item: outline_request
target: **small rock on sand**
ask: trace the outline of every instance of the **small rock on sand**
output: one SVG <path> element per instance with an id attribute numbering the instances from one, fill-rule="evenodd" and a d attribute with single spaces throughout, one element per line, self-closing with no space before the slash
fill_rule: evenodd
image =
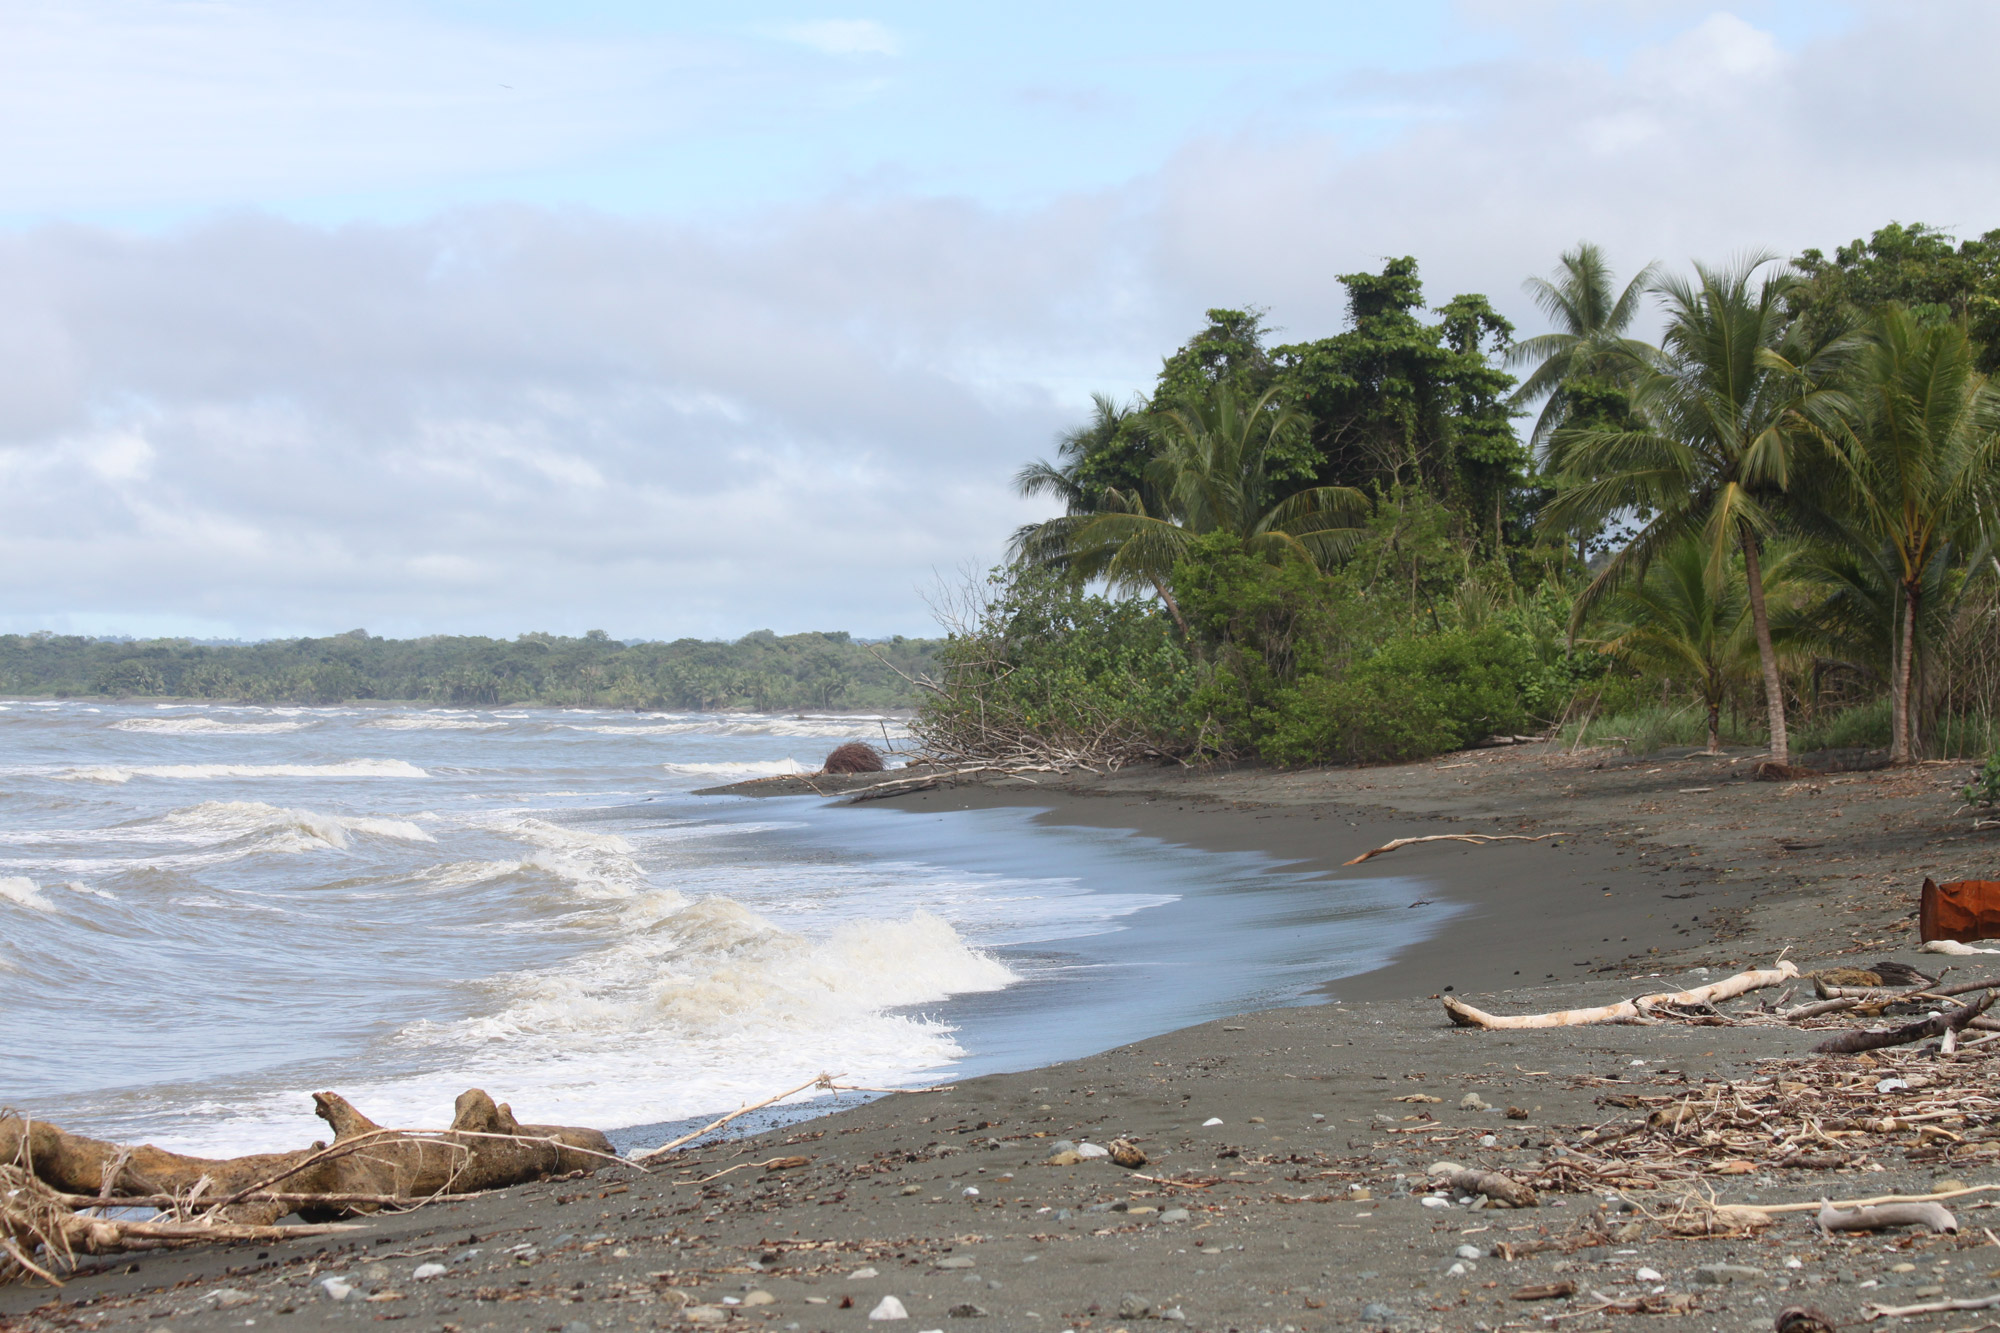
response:
<path id="1" fill-rule="evenodd" d="M 696 1305 L 681 1311 L 680 1318 L 687 1322 L 699 1324 L 723 1323 L 728 1317 L 728 1313 L 723 1307 L 711 1305 Z"/>
<path id="2" fill-rule="evenodd" d="M 1151 1307 L 1149 1303 L 1142 1300 L 1134 1294 L 1127 1293 L 1121 1300 L 1118 1310 L 1118 1317 L 1122 1319 L 1143 1319 L 1151 1316 Z"/>
<path id="3" fill-rule="evenodd" d="M 1482 1111 L 1490 1109 L 1489 1105 L 1476 1093 L 1469 1092 L 1460 1100 L 1460 1108 L 1465 1110 Z"/>
<path id="4" fill-rule="evenodd" d="M 772 1293 L 759 1289 L 747 1292 L 740 1303 L 745 1307 L 762 1306 L 774 1304 L 777 1300 Z"/>
<path id="5" fill-rule="evenodd" d="M 414 1279 L 423 1280 L 443 1275 L 448 1271 L 447 1266 L 437 1263 L 425 1263 L 417 1267 L 412 1274 Z"/>
<path id="6" fill-rule="evenodd" d="M 878 1270 L 872 1267 L 864 1267 L 853 1271 L 848 1274 L 848 1280 L 854 1280 L 871 1279 L 879 1276 Z"/>
<path id="7" fill-rule="evenodd" d="M 908 1319 L 908 1313 L 901 1301 L 893 1295 L 886 1295 L 869 1313 L 868 1318 L 872 1321 L 892 1321 Z"/>
<path id="8" fill-rule="evenodd" d="M 1081 1158 L 1089 1159 L 1102 1158 L 1110 1155 L 1110 1150 L 1100 1145 L 1088 1143 L 1079 1143 L 1075 1150 Z"/>
<path id="9" fill-rule="evenodd" d="M 224 1287 L 218 1289 L 211 1293 L 208 1299 L 218 1308 L 229 1308 L 253 1302 L 257 1299 L 253 1294 L 240 1289 Z"/>
<path id="10" fill-rule="evenodd" d="M 975 1262 L 972 1258 L 963 1256 L 952 1256 L 936 1260 L 935 1268 L 944 1269 L 967 1269 L 975 1266 Z"/>
<path id="11" fill-rule="evenodd" d="M 1175 1223 L 1188 1221 L 1190 1215 L 1188 1210 L 1184 1208 L 1168 1208 L 1160 1214 L 1160 1220 L 1165 1223 Z"/>

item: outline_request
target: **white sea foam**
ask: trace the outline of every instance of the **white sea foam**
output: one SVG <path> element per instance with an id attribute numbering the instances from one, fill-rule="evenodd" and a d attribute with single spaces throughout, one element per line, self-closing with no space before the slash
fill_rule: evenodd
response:
<path id="1" fill-rule="evenodd" d="M 417 714 L 388 714 L 368 720 L 360 725 L 371 728 L 410 731 L 433 730 L 487 730 L 506 726 L 504 721 Z"/>
<path id="2" fill-rule="evenodd" d="M 802 773 L 813 771 L 791 758 L 776 761 L 748 762 L 715 762 L 671 763 L 660 765 L 665 771 L 685 776 L 735 778 Z"/>
<path id="3" fill-rule="evenodd" d="M 873 739 L 906 737 L 907 732 L 902 723 L 885 723 L 879 719 L 796 719 L 716 716 L 699 720 L 670 720 L 640 724 L 564 724 L 568 729 L 605 735 L 646 736 L 668 738 L 691 735 L 709 735 L 721 737 L 759 737 Z"/>
<path id="4" fill-rule="evenodd" d="M 238 721 L 197 716 L 193 717 L 148 717 L 123 719 L 110 725 L 111 730 L 160 734 L 252 736 L 291 733 L 316 725 L 314 721 L 294 720 L 271 722 Z"/>
<path id="5" fill-rule="evenodd" d="M 52 913 L 58 910 L 53 902 L 43 894 L 33 880 L 23 877 L 0 877 L 0 899 L 33 910 Z"/>
<path id="6" fill-rule="evenodd" d="M 123 784 L 136 777 L 180 779 L 301 778 L 428 778 L 426 770 L 398 759 L 363 759 L 324 764 L 180 764 L 79 767 L 54 774 L 59 779 Z"/>

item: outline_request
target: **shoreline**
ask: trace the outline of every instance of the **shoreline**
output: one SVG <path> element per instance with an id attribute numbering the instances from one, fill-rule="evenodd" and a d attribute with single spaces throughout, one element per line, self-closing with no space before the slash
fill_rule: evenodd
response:
<path id="1" fill-rule="evenodd" d="M 1388 769 L 1127 773 L 1031 788 L 956 786 L 894 798 L 909 813 L 998 804 L 1051 806 L 1038 820 L 1123 828 L 1215 850 L 1253 850 L 1332 876 L 1363 871 L 1429 878 L 1472 908 L 1390 966 L 1327 984 L 1327 1004 L 1247 1013 L 1016 1073 L 979 1076 L 935 1092 L 885 1097 L 763 1135 L 706 1143 L 649 1176 L 616 1169 L 365 1222 L 354 1237 L 115 1258 L 63 1290 L 0 1289 L 0 1326 L 226 1328 L 282 1314 L 287 1327 L 348 1327 L 382 1313 L 446 1330 L 635 1326 L 858 1330 L 885 1294 L 909 1308 L 911 1333 L 985 1316 L 993 1329 L 1137 1331 L 1170 1310 L 1190 1329 L 1517 1328 L 1572 1305 L 1511 1305 L 1510 1290 L 1573 1270 L 1605 1291 L 1631 1292 L 1633 1266 L 1651 1263 L 1674 1291 L 1696 1293 L 1704 1327 L 1761 1328 L 1796 1294 L 1847 1321 L 1876 1290 L 1935 1278 L 1894 1273 L 1878 1242 L 1817 1243 L 1797 1220 L 1760 1239 L 1681 1240 L 1631 1222 L 1630 1258 L 1591 1248 L 1515 1261 L 1461 1256 L 1513 1231 L 1549 1235 L 1603 1213 L 1593 1195 L 1563 1195 L 1521 1214 L 1420 1207 L 1405 1186 L 1438 1151 L 1514 1170 L 1621 1113 L 1606 1089 L 1667 1090 L 1803 1051 L 1802 1033 L 1780 1028 L 1679 1026 L 1484 1033 L 1448 1027 L 1434 995 L 1467 995 L 1504 1012 L 1601 1002 L 1789 951 L 1805 967 L 1896 957 L 1934 971 L 1947 960 L 1915 953 L 1910 919 L 1917 881 L 1989 874 L 2000 847 L 1951 817 L 1958 764 L 1775 783 L 1748 781 L 1749 757 L 1560 755 L 1521 746 Z M 1943 1168 L 1974 1182 L 1999 1178 L 1990 1167 L 1887 1158 L 1864 1177 L 1833 1171 L 1715 1178 L 1719 1198 L 1843 1196 L 1929 1187 Z M 1337 865 L 1385 827 L 1391 836 L 1461 830 L 1577 836 L 1534 843 L 1412 846 L 1343 873 Z M 1117 1136 L 1141 1145 L 1163 1185 L 1103 1164 L 1041 1166 L 1050 1141 Z M 381 1304 L 336 1303 L 311 1285 L 336 1270 L 371 1288 Z M 1694 1268 L 1721 1262 L 1755 1275 L 1702 1287 Z M 739 1169 L 788 1152 L 810 1161 L 781 1175 Z M 415 1281 L 415 1251 L 441 1256 L 447 1275 Z M 1952 1295 L 1983 1294 L 1993 1282 L 1966 1269 Z M 1525 1118 L 1459 1107 L 1467 1092 Z"/>

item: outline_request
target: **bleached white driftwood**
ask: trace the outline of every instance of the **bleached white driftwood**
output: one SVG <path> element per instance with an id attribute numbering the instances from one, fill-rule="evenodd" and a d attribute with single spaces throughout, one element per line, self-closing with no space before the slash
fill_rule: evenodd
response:
<path id="1" fill-rule="evenodd" d="M 1522 1029 L 1644 1022 L 1651 1018 L 1650 1010 L 1660 1006 L 1698 1006 L 1707 1005 L 1797 977 L 1800 970 L 1790 960 L 1780 959 L 1772 968 L 1751 970 L 1690 990 L 1646 995 L 1603 1006 L 1524 1015 L 1493 1015 L 1449 996 L 1442 998 L 1445 1009 L 1454 1025 L 1487 1029 Z"/>
<path id="2" fill-rule="evenodd" d="M 1941 1204 L 1934 1202 L 1896 1203 L 1842 1210 L 1823 1200 L 1816 1221 L 1823 1232 L 1848 1231 L 1875 1231 L 1897 1226 L 1920 1225 L 1934 1233 L 1954 1233 L 1959 1229 L 1955 1216 Z"/>

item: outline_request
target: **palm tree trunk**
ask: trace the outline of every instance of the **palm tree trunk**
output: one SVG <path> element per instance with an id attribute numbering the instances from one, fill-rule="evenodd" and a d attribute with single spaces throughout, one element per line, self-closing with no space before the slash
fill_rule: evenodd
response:
<path id="1" fill-rule="evenodd" d="M 1164 582 L 1156 578 L 1152 581 L 1167 610 L 1185 638 L 1191 637 L 1188 626 L 1175 598 Z"/>
<path id="2" fill-rule="evenodd" d="M 1720 702 L 1718 698 L 1709 702 L 1707 708 L 1707 752 L 1711 754 L 1720 753 L 1719 724 Z"/>
<path id="3" fill-rule="evenodd" d="M 1914 747 L 1911 732 L 1911 688 L 1917 591 L 1906 583 L 1899 588 L 1901 609 L 1898 640 L 1896 644 L 1891 686 L 1892 727 L 1891 764 L 1908 764 L 1914 761 Z"/>
<path id="4" fill-rule="evenodd" d="M 1745 528 L 1741 537 L 1746 566 L 1747 587 L 1765 691 L 1772 761 L 1781 764 L 1789 763 L 1789 744 L 1781 683 L 1770 630 L 1761 572 L 1759 545 L 1755 534 Z"/>

